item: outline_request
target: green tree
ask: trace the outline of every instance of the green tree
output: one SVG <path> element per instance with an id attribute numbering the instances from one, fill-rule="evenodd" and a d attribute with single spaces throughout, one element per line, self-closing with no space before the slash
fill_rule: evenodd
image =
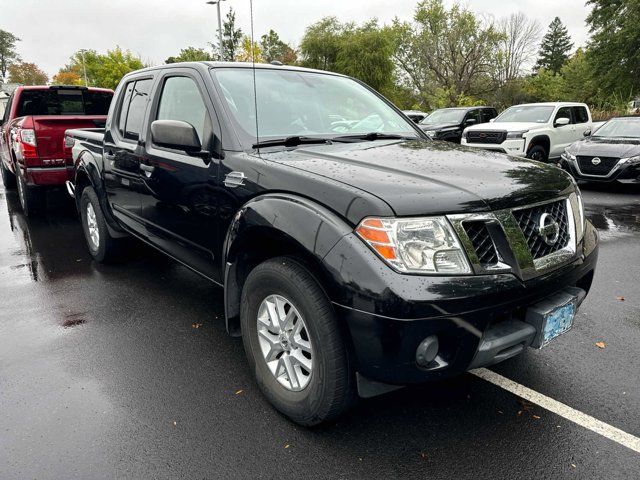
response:
<path id="1" fill-rule="evenodd" d="M 48 75 L 43 71 L 34 63 L 21 62 L 11 64 L 8 68 L 8 75 L 9 73 L 8 81 L 11 83 L 15 83 L 23 85 L 44 85 L 48 83 Z"/>
<path id="2" fill-rule="evenodd" d="M 562 68 L 560 72 L 563 80 L 563 99 L 569 101 L 578 101 L 593 104 L 598 103 L 598 82 L 593 74 L 593 67 L 584 50 L 579 48 L 570 58 Z"/>
<path id="3" fill-rule="evenodd" d="M 168 57 L 165 61 L 166 64 L 176 63 L 181 62 L 204 61 L 210 61 L 215 60 L 213 56 L 203 48 L 189 47 L 181 50 L 179 54 L 175 56 Z"/>
<path id="4" fill-rule="evenodd" d="M 285 42 L 281 40 L 278 34 L 272 29 L 266 34 L 261 36 L 260 46 L 263 59 L 268 63 L 275 61 L 279 61 L 285 64 L 295 63 L 297 56 L 295 50 Z"/>
<path id="5" fill-rule="evenodd" d="M 139 57 L 135 55 L 128 50 L 122 50 L 119 46 L 114 49 L 106 51 L 106 54 L 100 54 L 93 50 L 81 50 L 75 53 L 70 59 L 70 63 L 61 69 L 56 76 L 57 77 L 63 73 L 73 73 L 84 80 L 85 72 L 88 86 L 94 86 L 106 88 L 115 88 L 123 76 L 129 72 L 143 68 L 145 66 Z"/>
<path id="6" fill-rule="evenodd" d="M 533 101 L 542 102 L 548 101 L 555 102 L 563 100 L 565 89 L 565 85 L 563 77 L 541 67 L 535 75 L 528 77 L 523 88 L 531 97 Z"/>
<path id="7" fill-rule="evenodd" d="M 592 36 L 589 45 L 588 56 L 596 74 L 606 89 L 614 96 L 628 98 L 640 91 L 640 30 L 639 26 L 640 10 L 640 0 L 588 0 L 587 2 L 592 8 L 587 20 Z"/>
<path id="8" fill-rule="evenodd" d="M 236 17 L 234 9 L 230 8 L 222 25 L 222 57 L 220 57 L 220 47 L 218 42 L 210 44 L 214 50 L 214 55 L 216 60 L 227 61 L 234 61 L 240 50 L 243 33 L 241 29 L 236 27 Z"/>
<path id="9" fill-rule="evenodd" d="M 0 85 L 4 81 L 9 67 L 12 63 L 21 61 L 16 49 L 16 43 L 21 40 L 14 35 L 7 31 L 0 29 Z"/>
<path id="10" fill-rule="evenodd" d="M 538 60 L 535 69 L 543 68 L 553 73 L 554 75 L 559 73 L 562 67 L 569 58 L 569 53 L 573 46 L 570 36 L 567 29 L 562 23 L 559 17 L 555 17 L 553 21 L 550 23 L 548 31 L 543 38 L 538 55 Z"/>
<path id="11" fill-rule="evenodd" d="M 327 70 L 334 70 L 340 46 L 340 38 L 345 28 L 336 17 L 326 17 L 307 27 L 304 35 L 300 44 L 300 52 L 302 59 L 301 64 L 306 67 Z"/>
<path id="12" fill-rule="evenodd" d="M 462 99 L 475 98 L 495 88 L 493 78 L 495 55 L 501 35 L 493 25 L 456 3 L 448 10 L 441 0 L 423 0 L 417 4 L 413 23 L 394 21 L 396 44 L 394 58 L 400 71 L 400 78 L 417 91 L 427 106 L 431 106 L 435 96 L 445 97 L 448 104 L 455 105 Z"/>
<path id="13" fill-rule="evenodd" d="M 375 18 L 361 27 L 351 28 L 343 32 L 338 43 L 338 50 L 335 62 L 335 68 L 338 72 L 358 78 L 373 88 L 384 93 L 390 90 L 394 82 L 394 72 L 395 66 L 392 60 L 394 49 L 392 34 L 389 28 L 380 28 Z"/>

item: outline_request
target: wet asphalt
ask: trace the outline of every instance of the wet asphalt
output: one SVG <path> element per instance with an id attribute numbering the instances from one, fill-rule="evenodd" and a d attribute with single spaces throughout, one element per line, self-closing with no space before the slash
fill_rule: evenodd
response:
<path id="1" fill-rule="evenodd" d="M 241 341 L 225 334 L 221 291 L 183 267 L 144 246 L 133 247 L 128 259 L 120 265 L 102 266 L 90 260 L 72 203 L 61 192 L 50 195 L 51 206 L 45 218 L 28 220 L 22 214 L 15 193 L 0 191 L 0 479 L 184 478 L 189 479 L 240 478 L 492 478 L 496 479 L 569 478 L 640 478 L 640 455 L 467 373 L 450 381 L 409 388 L 366 401 L 333 425 L 308 430 L 294 425 L 273 410 L 258 392 L 245 361 Z M 591 293 L 582 306 L 573 329 L 541 351 L 532 351 L 492 368 L 500 374 L 636 436 L 640 436 L 640 188 L 598 188 L 583 185 L 587 213 L 601 232 L 600 260 Z"/>

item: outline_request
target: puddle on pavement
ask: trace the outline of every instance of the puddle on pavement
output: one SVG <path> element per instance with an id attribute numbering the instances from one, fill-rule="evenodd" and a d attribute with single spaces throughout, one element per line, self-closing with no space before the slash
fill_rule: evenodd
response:
<path id="1" fill-rule="evenodd" d="M 603 239 L 610 239 L 629 235 L 640 232 L 640 204 L 622 205 L 609 206 L 588 204 L 585 207 L 585 212 L 587 217 L 599 231 Z"/>

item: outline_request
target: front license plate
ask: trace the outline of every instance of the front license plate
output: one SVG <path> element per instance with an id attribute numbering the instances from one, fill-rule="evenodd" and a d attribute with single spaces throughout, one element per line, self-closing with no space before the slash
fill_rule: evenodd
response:
<path id="1" fill-rule="evenodd" d="M 555 309 L 546 315 L 543 325 L 543 335 L 541 347 L 547 345 L 551 340 L 568 331 L 571 327 L 575 316 L 576 308 L 575 300 L 568 303 Z"/>

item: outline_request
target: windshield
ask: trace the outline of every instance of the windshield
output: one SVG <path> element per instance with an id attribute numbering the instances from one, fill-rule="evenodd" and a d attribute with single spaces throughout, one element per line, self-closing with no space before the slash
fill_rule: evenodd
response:
<path id="1" fill-rule="evenodd" d="M 111 99 L 113 94 L 111 92 L 91 91 L 76 89 L 48 89 L 26 90 L 22 91 L 19 98 L 19 102 L 17 110 L 17 116 L 36 115 L 107 115 Z"/>
<path id="2" fill-rule="evenodd" d="M 257 116 L 259 140 L 297 136 L 315 136 L 330 138 L 345 134 L 352 135 L 374 133 L 416 136 L 416 132 L 408 122 L 375 94 L 357 82 L 349 78 L 320 73 L 270 69 L 255 69 Z M 251 145 L 257 142 L 254 96 L 253 70 L 248 68 L 219 68 L 212 70 L 212 75 L 217 82 L 225 100 L 227 108 L 244 143 Z"/>
<path id="3" fill-rule="evenodd" d="M 428 124 L 451 123 L 460 123 L 464 117 L 467 110 L 465 109 L 440 109 L 436 110 L 422 120 L 421 124 Z"/>
<path id="4" fill-rule="evenodd" d="M 537 105 L 535 106 L 513 106 L 507 109 L 498 116 L 495 120 L 495 122 L 520 122 L 543 123 L 547 123 L 550 119 L 555 107 L 551 106 L 543 106 Z"/>
<path id="5" fill-rule="evenodd" d="M 640 138 L 640 118 L 614 118 L 603 125 L 592 135 L 595 137 L 609 137 Z"/>

